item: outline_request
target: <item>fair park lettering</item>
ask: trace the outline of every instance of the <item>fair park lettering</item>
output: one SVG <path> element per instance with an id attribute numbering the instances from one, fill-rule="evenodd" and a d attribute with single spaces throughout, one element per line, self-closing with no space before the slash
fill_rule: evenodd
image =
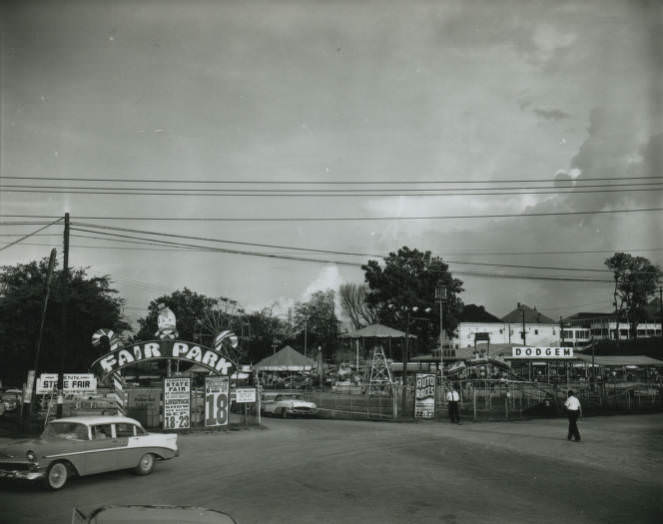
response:
<path id="1" fill-rule="evenodd" d="M 217 353 L 209 349 L 190 343 L 179 341 L 152 341 L 113 351 L 97 359 L 92 366 L 93 371 L 101 375 L 106 375 L 136 363 L 152 360 L 169 359 L 183 360 L 196 363 L 222 375 L 228 375 L 228 369 L 233 365 Z"/>

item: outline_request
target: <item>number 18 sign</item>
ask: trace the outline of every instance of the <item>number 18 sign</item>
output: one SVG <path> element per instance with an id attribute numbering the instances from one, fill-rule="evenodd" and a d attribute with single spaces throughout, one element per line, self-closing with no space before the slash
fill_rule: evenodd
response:
<path id="1" fill-rule="evenodd" d="M 177 377 L 175 378 L 164 378 L 164 429 L 186 429 L 190 428 L 191 388 L 191 378 Z"/>
<path id="2" fill-rule="evenodd" d="M 229 417 L 228 413 L 229 409 L 229 377 L 220 377 L 212 376 L 205 378 L 205 426 L 222 426 L 228 424 Z"/>

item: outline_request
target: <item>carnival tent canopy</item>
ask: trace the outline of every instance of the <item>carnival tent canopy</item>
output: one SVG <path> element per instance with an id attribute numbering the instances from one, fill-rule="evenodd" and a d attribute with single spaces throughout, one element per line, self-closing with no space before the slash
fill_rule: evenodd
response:
<path id="1" fill-rule="evenodd" d="M 407 333 L 381 324 L 373 324 L 346 334 L 341 335 L 341 338 L 405 338 Z M 416 338 L 416 336 L 410 333 L 409 338 Z"/>
<path id="2" fill-rule="evenodd" d="M 305 356 L 289 346 L 286 346 L 273 355 L 265 358 L 256 364 L 255 368 L 260 371 L 301 371 L 313 369 L 317 367 L 317 362 Z"/>

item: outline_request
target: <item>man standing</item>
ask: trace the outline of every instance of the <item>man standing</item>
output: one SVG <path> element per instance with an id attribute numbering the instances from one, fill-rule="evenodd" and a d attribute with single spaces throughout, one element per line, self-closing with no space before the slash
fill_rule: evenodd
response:
<path id="1" fill-rule="evenodd" d="M 457 385 L 454 384 L 451 390 L 447 392 L 446 398 L 448 405 L 448 411 L 450 422 L 460 424 L 459 410 L 458 405 L 460 400 L 460 396 L 457 390 Z"/>
<path id="2" fill-rule="evenodd" d="M 582 410 L 580 402 L 572 390 L 568 390 L 568 397 L 564 405 L 567 411 L 569 422 L 567 439 L 570 440 L 574 438 L 578 443 L 581 439 L 577 425 L 577 418 L 582 415 Z"/>

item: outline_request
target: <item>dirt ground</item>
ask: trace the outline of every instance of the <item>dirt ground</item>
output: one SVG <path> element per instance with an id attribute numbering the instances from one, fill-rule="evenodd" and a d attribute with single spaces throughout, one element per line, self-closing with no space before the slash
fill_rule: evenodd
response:
<path id="1" fill-rule="evenodd" d="M 180 436 L 181 457 L 159 464 L 151 477 L 137 477 L 122 471 L 73 480 L 63 491 L 51 493 L 32 486 L 0 485 L 0 523 L 69 523 L 73 506 L 91 507 L 106 504 L 172 504 L 210 507 L 230 513 L 238 523 L 466 523 L 505 522 L 627 523 L 663 521 L 663 414 L 587 418 L 580 421 L 581 443 L 566 441 L 566 420 L 553 419 L 503 423 L 389 423 L 331 420 L 265 419 L 265 429 L 193 434 Z M 0 447 L 10 440 L 0 438 Z"/>

